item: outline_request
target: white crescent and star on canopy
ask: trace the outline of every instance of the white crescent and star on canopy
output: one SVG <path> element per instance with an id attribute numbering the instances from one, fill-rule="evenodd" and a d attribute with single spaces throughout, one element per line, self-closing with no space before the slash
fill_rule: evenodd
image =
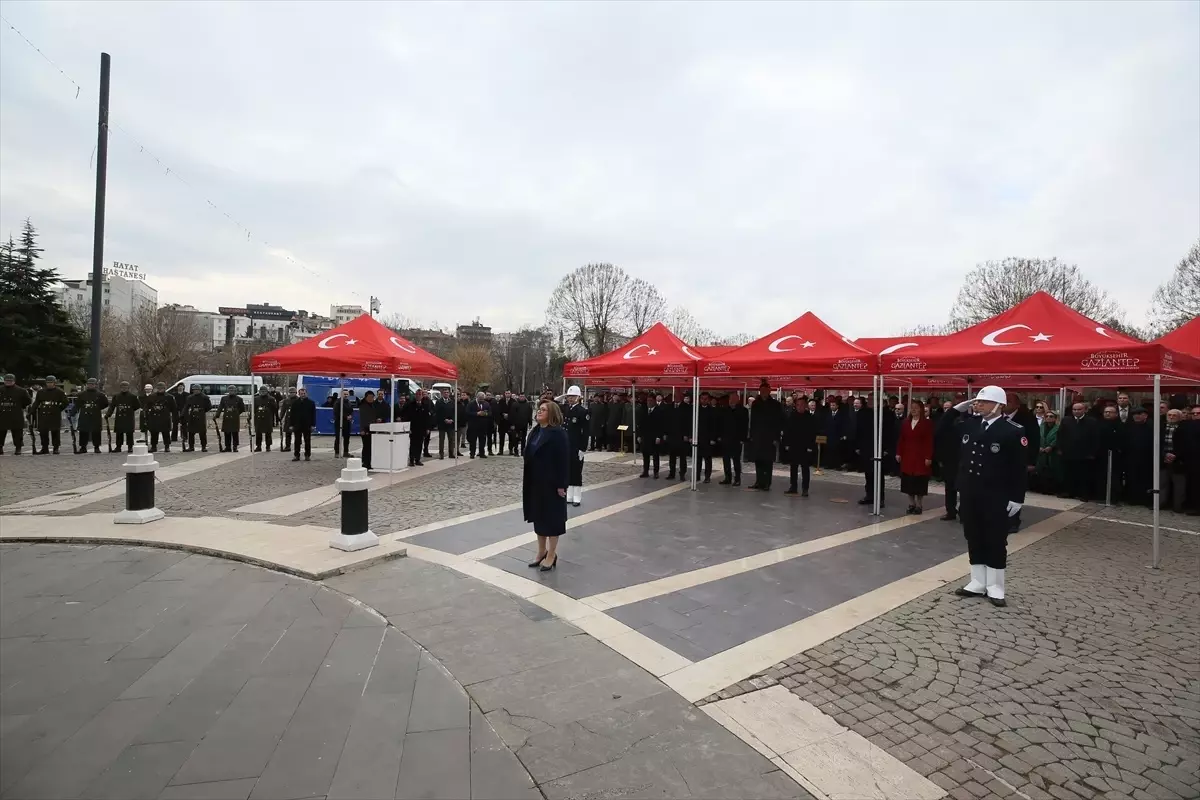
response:
<path id="1" fill-rule="evenodd" d="M 1001 347 L 1019 345 L 1021 341 L 999 341 L 999 337 L 1008 332 L 1020 329 L 1032 332 L 1032 328 L 1023 324 L 1015 324 L 1001 328 L 986 335 L 981 340 L 984 345 L 992 347 Z M 1039 331 L 1037 334 L 1026 337 L 1032 341 L 1037 342 L 1045 342 L 1052 340 L 1052 335 L 1048 335 Z"/>
<path id="2" fill-rule="evenodd" d="M 798 335 L 785 335 L 771 342 L 767 347 L 770 352 L 780 353 L 793 351 L 797 349 L 807 349 L 815 346 L 815 342 L 809 341 Z M 783 347 L 783 344 L 790 340 L 796 340 L 801 342 L 800 347 Z"/>
<path id="3" fill-rule="evenodd" d="M 398 348 L 412 354 L 416 354 L 416 348 L 405 344 L 396 337 L 394 336 L 389 337 L 389 341 Z"/>
<path id="4" fill-rule="evenodd" d="M 1107 338 L 1111 338 L 1105 328 L 1099 326 L 1095 328 L 1095 332 Z"/>
<path id="5" fill-rule="evenodd" d="M 682 345 L 681 348 L 683 353 L 694 360 L 701 360 L 701 357 L 691 352 L 687 345 Z"/>
<path id="6" fill-rule="evenodd" d="M 622 358 L 625 360 L 632 360 L 638 358 L 657 355 L 658 351 L 651 349 L 649 345 L 643 343 L 632 348 L 624 354 Z M 638 351 L 644 347 L 647 352 L 639 354 Z"/>
<path id="7" fill-rule="evenodd" d="M 339 337 L 347 339 L 346 341 L 338 344 L 349 346 L 357 344 L 357 340 L 350 338 L 346 333 L 337 333 L 325 337 L 318 342 L 319 349 L 336 349 L 334 345 L 330 343 Z"/>
<path id="8" fill-rule="evenodd" d="M 918 346 L 918 343 L 914 342 L 905 342 L 892 345 L 881 351 L 880 356 L 892 354 L 902 349 Z"/>

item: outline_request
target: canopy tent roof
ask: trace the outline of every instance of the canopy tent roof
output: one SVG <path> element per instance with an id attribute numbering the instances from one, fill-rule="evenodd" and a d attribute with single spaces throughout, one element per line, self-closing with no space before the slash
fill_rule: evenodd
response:
<path id="1" fill-rule="evenodd" d="M 743 346 L 718 356 L 706 357 L 700 366 L 702 380 L 707 382 L 737 377 L 767 378 L 774 385 L 786 378 L 798 376 L 837 376 L 841 379 L 868 377 L 876 373 L 877 358 L 873 353 L 847 340 L 809 311 L 788 325 Z"/>
<path id="2" fill-rule="evenodd" d="M 930 335 L 922 335 L 918 336 L 876 337 L 864 337 L 853 340 L 853 344 L 877 355 L 886 355 L 903 350 L 923 347 L 943 339 L 945 337 Z"/>
<path id="3" fill-rule="evenodd" d="M 1155 340 L 1154 343 L 1161 345 L 1177 353 L 1181 353 L 1188 356 L 1200 357 L 1200 317 L 1193 317 L 1189 322 L 1185 323 L 1174 330 Z"/>
<path id="4" fill-rule="evenodd" d="M 703 357 L 700 352 L 691 348 L 660 322 L 624 345 L 610 352 L 588 359 L 569 363 L 564 366 L 564 378 L 585 383 L 599 383 L 606 378 L 682 378 L 687 379 L 678 385 L 689 385 L 696 374 L 696 365 Z M 672 385 L 669 381 L 661 385 Z"/>
<path id="5" fill-rule="evenodd" d="M 431 354 L 399 336 L 368 315 L 364 314 L 344 324 L 311 338 L 251 358 L 251 373 L 288 373 L 346 375 L 373 377 L 405 376 L 457 380 L 457 370 L 454 365 Z"/>
<path id="6" fill-rule="evenodd" d="M 1096 323 L 1041 291 L 997 316 L 914 350 L 901 350 L 880 357 L 882 374 L 893 376 L 972 376 L 972 382 L 980 386 L 984 380 L 1002 385 L 1020 382 L 1026 377 L 1049 376 L 1071 376 L 1084 386 L 1111 386 L 1145 382 L 1148 376 L 1156 373 L 1189 379 L 1200 379 L 1200 358 L 1175 352 L 1159 343 L 1144 343 Z M 1047 385 L 1063 385 L 1061 380 L 1047 381 Z"/>

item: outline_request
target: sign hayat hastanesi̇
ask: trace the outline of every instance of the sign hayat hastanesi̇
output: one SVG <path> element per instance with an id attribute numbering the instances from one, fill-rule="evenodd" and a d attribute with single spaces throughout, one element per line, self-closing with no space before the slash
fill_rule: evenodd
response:
<path id="1" fill-rule="evenodd" d="M 107 266 L 103 267 L 103 274 L 120 277 L 129 280 L 133 280 L 146 281 L 146 275 L 141 271 L 139 266 L 135 264 L 114 261 L 111 266 Z"/>

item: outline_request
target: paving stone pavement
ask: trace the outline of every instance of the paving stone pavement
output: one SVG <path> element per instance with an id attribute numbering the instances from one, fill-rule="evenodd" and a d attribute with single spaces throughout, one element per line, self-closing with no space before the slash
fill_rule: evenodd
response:
<path id="1" fill-rule="evenodd" d="M 466 460 L 462 465 L 388 489 L 381 489 L 370 493 L 370 514 L 372 529 L 381 534 L 394 532 L 430 523 L 520 502 L 523 458 L 495 456 L 484 460 Z M 337 527 L 340 513 L 338 505 L 334 503 L 279 520 L 281 524 L 309 525 Z M 585 465 L 585 486 L 634 474 L 636 468 L 627 465 L 603 462 Z"/>
<path id="2" fill-rule="evenodd" d="M 709 702 L 781 684 L 937 783 L 957 800 L 986 797 L 1175 799 L 1200 796 L 1200 537 L 1163 533 L 1164 562 L 1161 571 L 1147 570 L 1149 532 L 1089 518 L 1014 555 L 1009 571 L 1020 576 L 1021 590 L 1004 610 L 937 590 L 709 698 Z"/>
<path id="3" fill-rule="evenodd" d="M 0 796 L 7 798 L 265 798 L 540 798 L 528 773 L 442 665 L 379 616 L 322 586 L 254 567 L 187 553 L 110 546 L 6 545 L 0 548 L 0 667 Z"/>
<path id="4" fill-rule="evenodd" d="M 69 454 L 69 438 L 67 448 L 57 456 L 29 456 L 27 448 L 20 457 L 11 454 L 11 446 L 5 456 L 0 456 L 0 506 L 94 483 L 124 477 L 120 466 L 128 455 L 103 452 L 99 455 L 93 453 L 78 455 Z M 157 453 L 156 457 L 160 464 L 167 466 L 191 457 L 174 451 L 170 453 Z"/>
<path id="5" fill-rule="evenodd" d="M 570 624 L 535 605 L 458 573 L 409 558 L 332 578 L 326 583 L 367 603 L 385 615 L 390 623 L 429 650 L 464 686 L 474 702 L 533 777 L 541 793 L 550 800 L 598 800 L 605 798 L 805 798 L 811 797 L 762 755 L 668 688 L 662 682 Z"/>

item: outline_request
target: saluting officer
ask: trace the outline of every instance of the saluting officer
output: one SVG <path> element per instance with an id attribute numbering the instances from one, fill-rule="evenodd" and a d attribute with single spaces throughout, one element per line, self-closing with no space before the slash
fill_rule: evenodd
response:
<path id="1" fill-rule="evenodd" d="M 978 394 L 973 403 L 975 415 L 962 421 L 957 427 L 961 437 L 958 482 L 960 497 L 960 514 L 968 546 L 971 575 L 969 583 L 955 592 L 958 596 L 987 597 L 994 606 L 1005 606 L 1006 547 L 1011 518 L 1020 512 L 1025 499 L 1028 438 L 1023 427 L 1006 418 L 1003 413 L 1007 398 L 1004 390 L 996 386 L 986 386 Z M 952 412 L 963 413 L 973 404 L 968 400 L 956 405 Z"/>
<path id="2" fill-rule="evenodd" d="M 590 414 L 581 402 L 582 392 L 576 384 L 568 388 L 567 397 L 567 407 L 564 413 L 564 422 L 567 428 L 570 443 L 569 476 L 566 501 L 577 507 L 581 505 L 583 460 L 587 448 Z"/>

